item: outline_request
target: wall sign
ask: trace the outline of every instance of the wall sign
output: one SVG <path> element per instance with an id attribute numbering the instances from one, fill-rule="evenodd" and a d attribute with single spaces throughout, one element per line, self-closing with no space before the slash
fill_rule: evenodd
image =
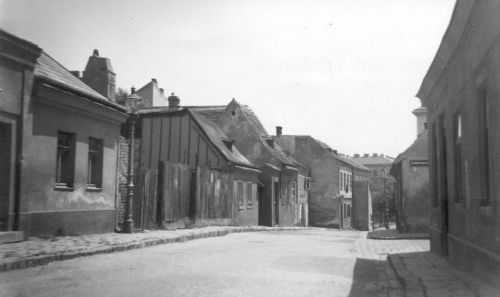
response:
<path id="1" fill-rule="evenodd" d="M 427 160 L 410 160 L 410 166 L 417 167 L 427 166 L 429 165 L 429 161 Z"/>

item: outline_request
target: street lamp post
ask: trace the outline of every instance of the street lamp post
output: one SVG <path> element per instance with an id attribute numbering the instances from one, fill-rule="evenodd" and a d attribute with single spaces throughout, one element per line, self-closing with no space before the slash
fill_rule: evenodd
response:
<path id="1" fill-rule="evenodd" d="M 128 125 L 129 123 L 129 139 L 130 137 L 129 146 L 128 165 L 127 198 L 125 219 L 123 231 L 125 233 L 133 233 L 134 228 L 134 224 L 132 214 L 134 192 L 135 188 L 134 183 L 134 149 L 135 127 L 138 117 L 137 110 L 140 103 L 142 99 L 135 93 L 135 89 L 132 87 L 132 94 L 126 98 L 126 103 L 128 108 L 129 118 Z"/>

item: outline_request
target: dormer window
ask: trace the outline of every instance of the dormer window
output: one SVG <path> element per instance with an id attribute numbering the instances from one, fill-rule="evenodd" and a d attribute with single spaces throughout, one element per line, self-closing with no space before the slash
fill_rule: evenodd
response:
<path id="1" fill-rule="evenodd" d="M 229 139 L 225 139 L 223 140 L 222 140 L 225 146 L 231 151 L 233 151 L 234 141 Z"/>
<path id="2" fill-rule="evenodd" d="M 274 139 L 272 138 L 266 138 L 266 140 L 267 144 L 273 148 L 274 148 Z"/>

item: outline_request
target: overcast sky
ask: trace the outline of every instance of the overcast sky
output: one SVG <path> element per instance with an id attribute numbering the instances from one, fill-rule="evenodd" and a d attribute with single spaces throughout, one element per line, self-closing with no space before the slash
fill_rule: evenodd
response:
<path id="1" fill-rule="evenodd" d="M 274 134 L 276 125 L 282 125 L 284 134 L 311 135 L 326 142 L 341 153 L 383 153 L 395 156 L 411 144 L 416 136 L 416 121 L 411 111 L 420 106 L 420 101 L 414 97 L 433 58 L 450 18 L 454 0 L 339 0 L 317 1 L 222 0 L 210 1 L 132 1 L 46 0 L 42 1 L 0 0 L 0 27 L 39 46 L 68 69 L 82 71 L 93 49 L 99 49 L 100 55 L 110 58 L 117 77 L 117 86 L 129 89 L 133 85 L 138 88 L 156 78 L 167 93 L 174 92 L 181 98 L 181 105 L 226 105 L 233 97 L 251 107 L 257 114 L 270 134 Z"/>

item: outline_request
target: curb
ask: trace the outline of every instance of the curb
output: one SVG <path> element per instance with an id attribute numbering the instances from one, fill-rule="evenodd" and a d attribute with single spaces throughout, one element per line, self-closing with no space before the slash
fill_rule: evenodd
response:
<path id="1" fill-rule="evenodd" d="M 430 236 L 426 234 L 422 234 L 422 235 L 417 234 L 410 236 L 404 236 L 400 237 L 394 236 L 384 236 L 370 235 L 368 232 L 367 239 L 382 240 L 425 240 L 430 239 Z"/>
<path id="2" fill-rule="evenodd" d="M 131 250 L 155 246 L 164 244 L 189 241 L 202 238 L 215 237 L 219 237 L 227 235 L 231 233 L 254 232 L 271 231 L 295 231 L 307 229 L 303 227 L 271 227 L 268 229 L 261 227 L 240 227 L 235 229 L 210 231 L 204 232 L 181 235 L 175 237 L 154 239 L 135 240 L 130 242 L 92 248 L 86 248 L 82 250 L 73 251 L 44 255 L 32 256 L 24 258 L 7 260 L 0 262 L 0 272 L 46 265 L 51 262 L 60 261 L 81 257 Z"/>

